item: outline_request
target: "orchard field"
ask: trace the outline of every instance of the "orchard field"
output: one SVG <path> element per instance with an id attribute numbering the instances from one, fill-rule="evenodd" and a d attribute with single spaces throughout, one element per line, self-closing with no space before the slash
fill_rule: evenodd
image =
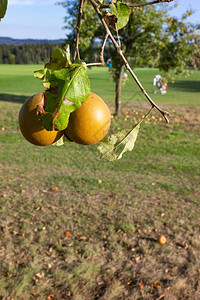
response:
<path id="1" fill-rule="evenodd" d="M 18 112 L 23 102 L 32 94 L 42 91 L 41 81 L 33 78 L 33 71 L 41 67 L 36 65 L 0 65 L 0 108 L 1 158 L 0 239 L 0 299 L 7 300 L 48 299 L 101 300 L 138 299 L 196 300 L 200 298 L 200 218 L 199 186 L 200 164 L 199 156 L 200 152 L 199 126 L 200 116 L 200 71 L 195 71 L 188 77 L 178 77 L 174 84 L 168 83 L 167 95 L 153 94 L 152 78 L 159 72 L 155 69 L 135 69 L 136 74 L 155 102 L 170 112 L 170 124 L 166 124 L 161 115 L 153 111 L 147 120 L 142 124 L 134 151 L 126 153 L 120 161 L 111 163 L 101 160 L 96 146 L 83 146 L 72 143 L 68 143 L 60 147 L 37 147 L 30 144 L 20 134 L 18 123 Z M 130 129 L 132 124 L 138 121 L 148 109 L 149 105 L 134 82 L 131 77 L 123 88 L 122 99 L 123 113 L 121 117 L 112 119 L 111 131 L 117 131 L 123 128 Z M 110 80 L 108 69 L 96 67 L 88 70 L 92 91 L 101 96 L 114 113 L 114 83 Z M 168 239 L 165 245 L 157 244 L 157 238 L 163 234 Z"/>

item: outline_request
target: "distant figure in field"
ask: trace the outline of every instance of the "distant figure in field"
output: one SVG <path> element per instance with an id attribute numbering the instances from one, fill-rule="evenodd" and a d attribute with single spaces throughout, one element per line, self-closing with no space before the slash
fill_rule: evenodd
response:
<path id="1" fill-rule="evenodd" d="M 162 85 L 161 94 L 166 94 L 167 84 L 168 83 L 165 83 Z"/>
<path id="2" fill-rule="evenodd" d="M 154 87 L 154 93 L 157 93 L 157 90 L 160 90 L 161 94 L 166 94 L 167 84 L 168 83 L 164 83 L 163 85 L 163 80 L 161 75 L 156 75 L 153 79 L 153 86 L 157 88 L 156 90 Z"/>
<path id="3" fill-rule="evenodd" d="M 127 80 L 128 78 L 128 74 L 125 72 L 124 71 L 123 78 L 123 79 Z"/>
<path id="4" fill-rule="evenodd" d="M 98 57 L 97 53 L 95 53 L 94 58 L 94 62 L 96 63 L 98 59 Z"/>
<path id="5" fill-rule="evenodd" d="M 107 66 L 110 68 L 112 68 L 112 59 L 110 57 L 107 61 Z"/>

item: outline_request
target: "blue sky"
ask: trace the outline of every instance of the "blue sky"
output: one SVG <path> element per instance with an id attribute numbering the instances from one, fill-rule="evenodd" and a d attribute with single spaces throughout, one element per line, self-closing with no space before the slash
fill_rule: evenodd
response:
<path id="1" fill-rule="evenodd" d="M 5 36 L 15 38 L 23 38 L 46 39 L 56 39 L 65 38 L 66 30 L 63 29 L 64 25 L 65 9 L 61 6 L 55 4 L 57 0 L 8 0 L 8 9 L 5 18 L 1 20 L 0 27 L 0 36 Z M 191 9 L 195 10 L 194 15 L 190 17 L 190 21 L 195 23 L 200 22 L 200 0 L 175 0 L 174 3 L 178 3 L 180 5 L 175 9 L 173 9 L 173 15 L 181 16 L 187 9 Z"/>
<path id="2" fill-rule="evenodd" d="M 65 38 L 65 30 L 63 30 L 64 25 L 65 9 L 60 5 L 55 5 L 56 0 L 8 0 L 8 8 L 5 16 L 2 20 L 0 24 L 0 36 L 5 36 L 15 38 L 23 38 L 46 39 L 56 39 Z"/>

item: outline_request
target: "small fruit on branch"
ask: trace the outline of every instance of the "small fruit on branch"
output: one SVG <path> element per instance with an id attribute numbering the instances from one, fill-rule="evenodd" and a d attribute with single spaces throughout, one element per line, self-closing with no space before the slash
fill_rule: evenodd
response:
<path id="1" fill-rule="evenodd" d="M 96 93 L 91 92 L 88 98 L 82 103 L 81 107 L 76 110 L 70 114 L 69 122 L 67 127 L 65 131 L 66 135 L 70 140 L 79 144 L 89 145 L 98 143 L 100 141 L 105 137 L 110 127 L 111 121 L 111 115 L 110 111 L 108 107 L 102 99 L 102 98 L 95 94 Z"/>
<path id="2" fill-rule="evenodd" d="M 48 131 L 44 128 L 44 127 L 40 118 L 40 113 L 43 109 L 44 105 L 44 94 L 42 93 L 38 93 L 29 98 L 22 106 L 19 113 L 19 126 L 22 134 L 26 140 L 35 145 L 40 146 L 47 146 L 57 141 L 63 134 L 63 132 L 55 131 L 56 130 Z"/>

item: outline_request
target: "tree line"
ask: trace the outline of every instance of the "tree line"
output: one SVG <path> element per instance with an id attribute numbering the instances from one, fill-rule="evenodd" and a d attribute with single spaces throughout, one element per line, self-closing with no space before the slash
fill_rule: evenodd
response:
<path id="1" fill-rule="evenodd" d="M 43 64 L 49 62 L 51 52 L 59 47 L 63 49 L 64 43 L 46 42 L 39 42 L 37 43 L 25 43 L 18 45 L 4 43 L 0 45 L 0 64 Z M 95 61 L 99 51 L 100 44 L 98 42 L 94 42 L 90 46 L 86 51 L 82 51 L 82 55 L 85 61 L 90 62 Z M 105 47 L 105 57 L 108 58 L 110 57 L 113 51 L 110 46 Z M 74 48 L 72 43 L 71 48 L 71 52 L 73 52 Z M 67 41 L 68 43 L 73 42 Z"/>
<path id="2" fill-rule="evenodd" d="M 47 42 L 42 42 L 36 44 L 32 43 L 17 45 L 1 44 L 0 47 L 0 64 L 42 64 L 48 62 L 51 52 L 58 47 L 61 47 L 62 45 L 57 43 Z"/>

